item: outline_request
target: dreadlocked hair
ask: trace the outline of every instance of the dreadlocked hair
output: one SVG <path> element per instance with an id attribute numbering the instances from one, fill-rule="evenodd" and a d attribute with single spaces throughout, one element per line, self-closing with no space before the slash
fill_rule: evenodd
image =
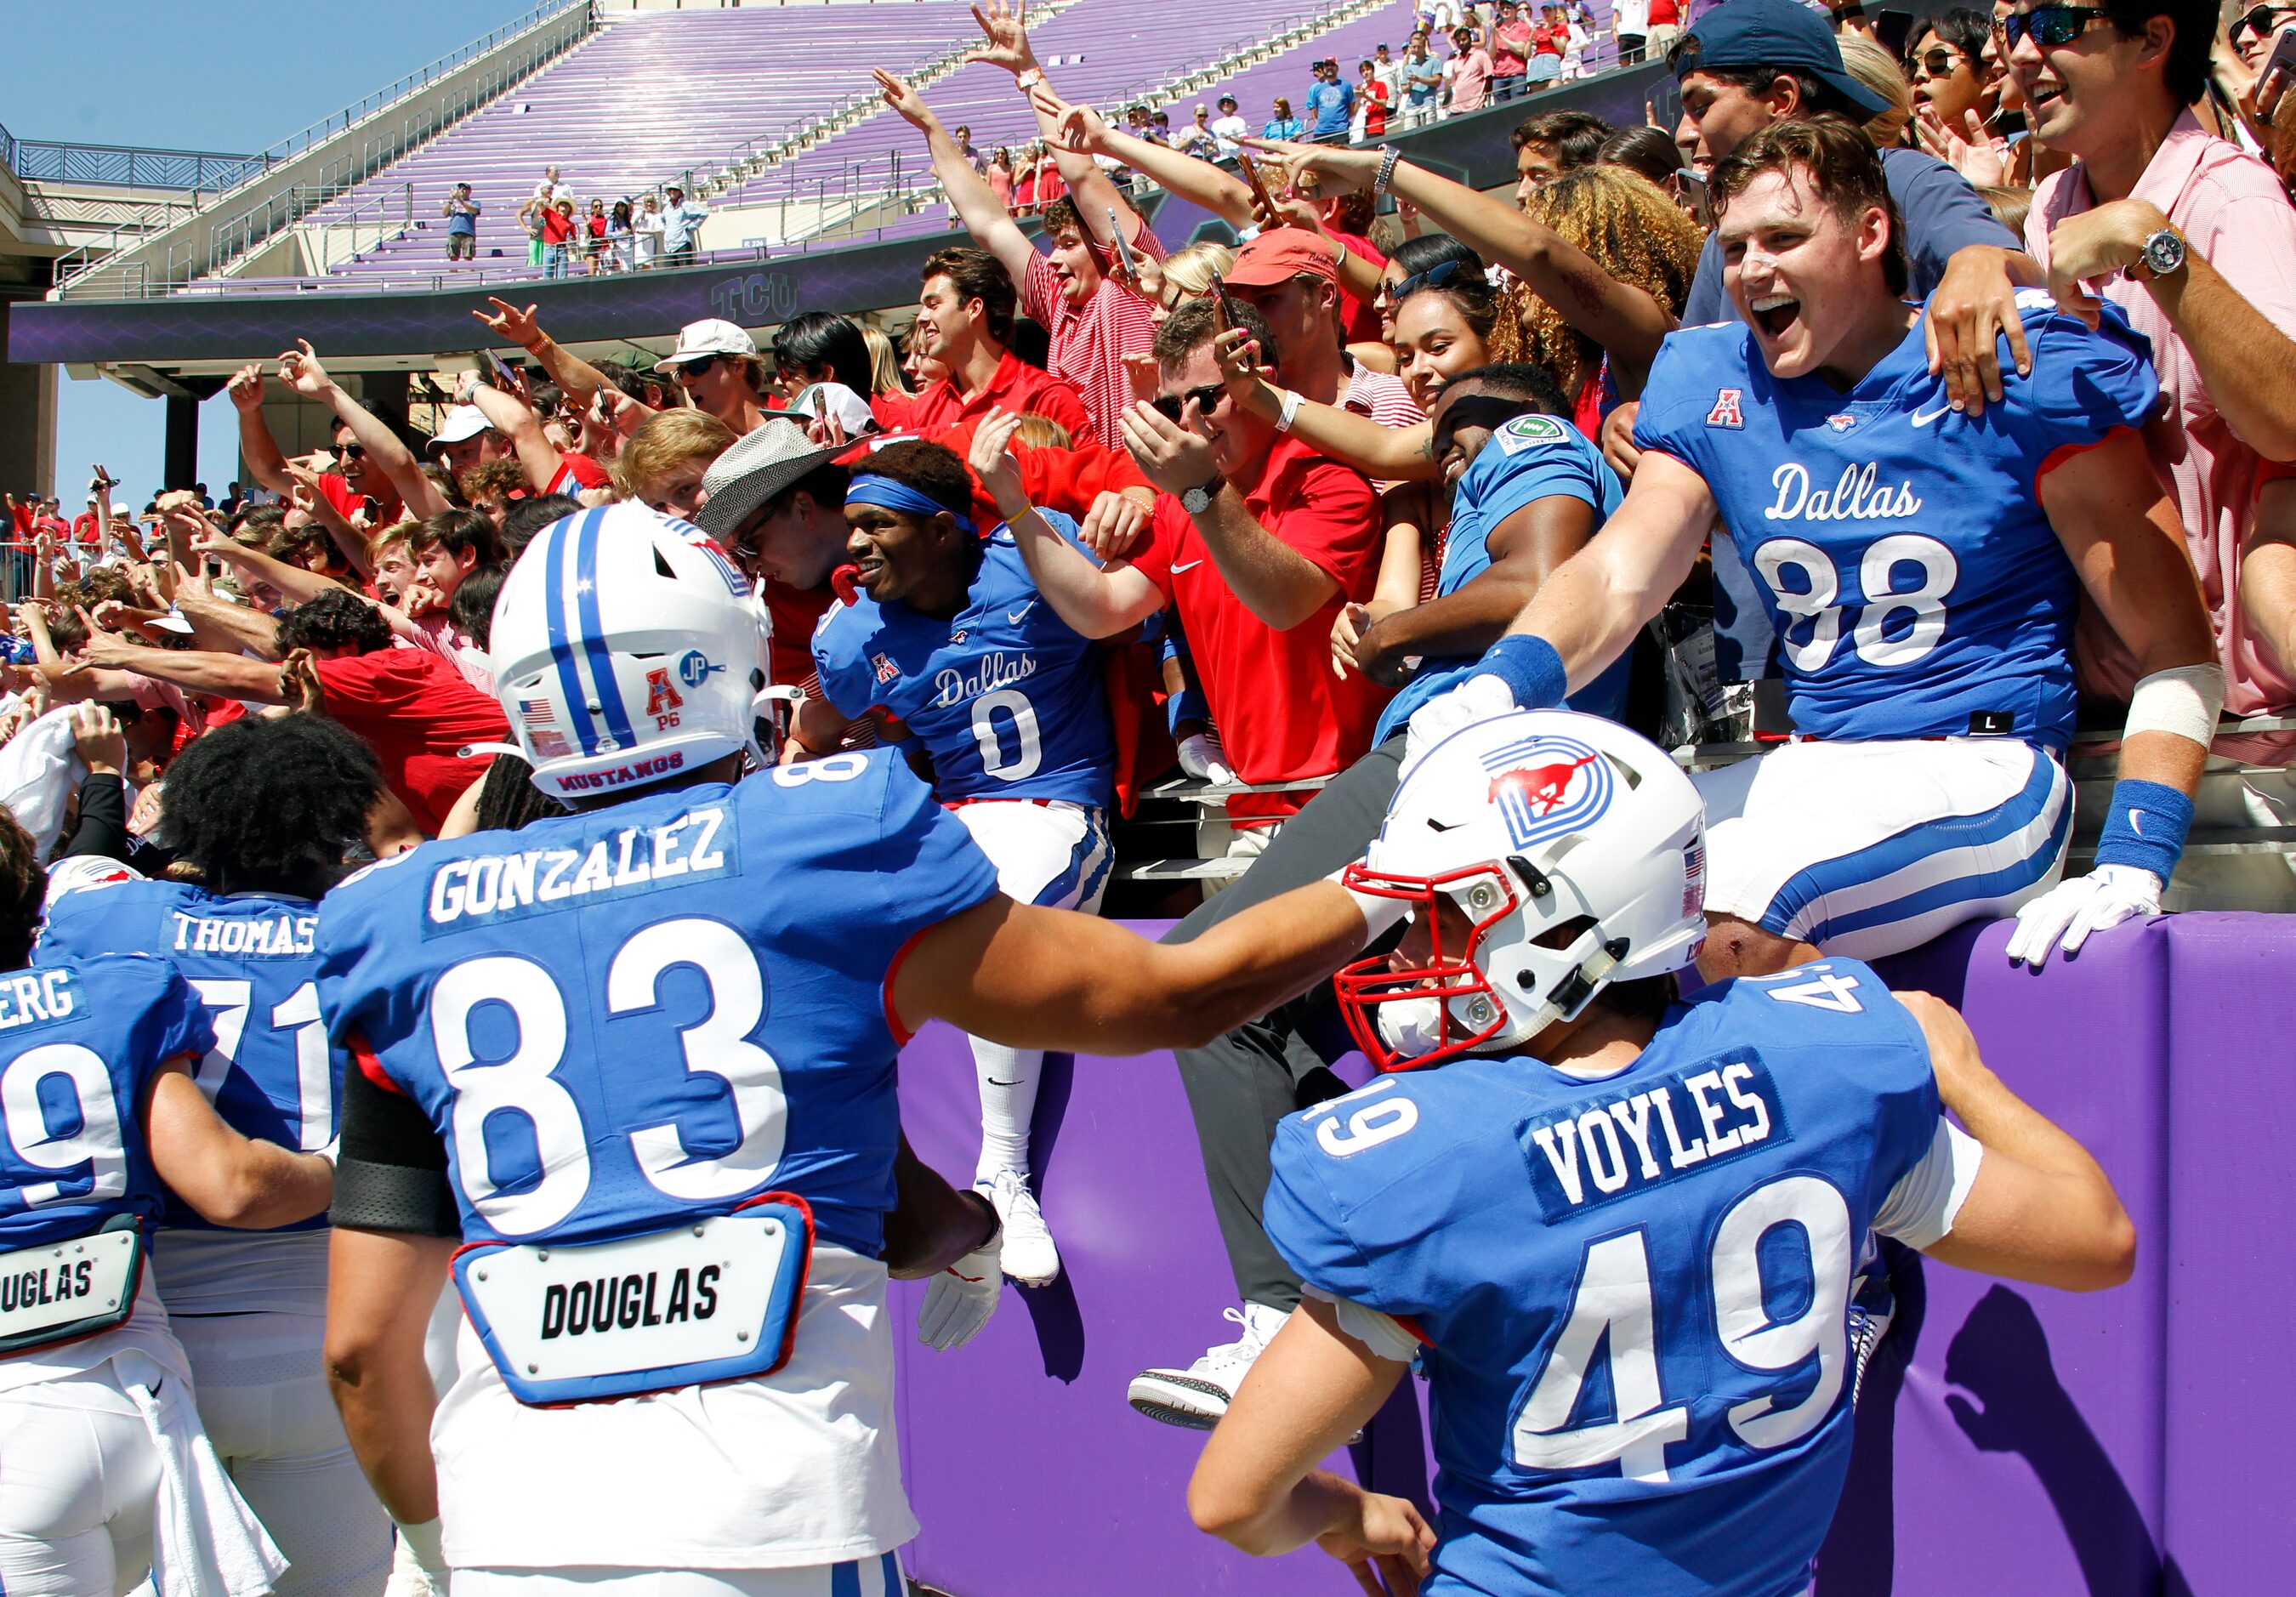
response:
<path id="1" fill-rule="evenodd" d="M 0 806 L 0 969 L 18 969 L 28 962 L 35 931 L 42 915 L 48 879 L 34 839 L 4 806 Z"/>
<path id="2" fill-rule="evenodd" d="M 365 839 L 367 815 L 383 789 L 376 757 L 366 743 L 341 725 L 319 716 L 292 715 L 283 717 L 245 717 L 212 730 L 192 742 L 170 765 L 163 785 L 168 840 L 181 858 L 195 865 L 210 886 L 227 881 L 229 890 L 278 890 L 339 873 L 349 851 Z"/>
<path id="3" fill-rule="evenodd" d="M 1647 292 L 1678 316 L 1685 302 L 1704 241 L 1700 229 L 1664 192 L 1631 170 L 1599 164 L 1570 171 L 1538 189 L 1527 203 L 1528 213 L 1586 253 L 1612 279 Z M 1603 361 L 1601 346 L 1573 329 L 1556 308 L 1519 283 L 1512 288 L 1490 348 L 1494 361 L 1542 365 L 1574 401 Z"/>

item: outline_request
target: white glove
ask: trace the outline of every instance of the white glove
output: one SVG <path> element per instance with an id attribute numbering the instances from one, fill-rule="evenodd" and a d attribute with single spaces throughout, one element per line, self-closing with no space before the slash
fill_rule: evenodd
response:
<path id="1" fill-rule="evenodd" d="M 2136 866 L 2107 864 L 2096 866 L 2090 873 L 2066 880 L 2017 910 L 2017 926 L 2005 949 L 2011 962 L 2023 962 L 2038 970 L 2053 947 L 2060 946 L 2066 955 L 2076 954 L 2091 933 L 2111 928 L 2136 916 L 2160 913 L 2163 883 L 2155 873 Z"/>
<path id="2" fill-rule="evenodd" d="M 943 1350 L 963 1346 L 985 1327 L 997 1305 L 1004 1281 L 1000 1260 L 1002 1228 L 988 1242 L 936 1275 L 929 1283 L 919 1311 L 918 1339 L 923 1345 Z"/>
<path id="3" fill-rule="evenodd" d="M 1192 777 L 1216 785 L 1232 785 L 1239 779 L 1226 761 L 1223 746 L 1215 735 L 1208 733 L 1200 733 L 1180 739 L 1177 747 L 1178 761 L 1185 774 Z"/>
<path id="4" fill-rule="evenodd" d="M 435 1519 L 417 1524 L 398 1524 L 393 1561 L 382 1597 L 447 1597 L 449 1583 L 448 1570 L 443 1556 L 439 1520 Z"/>
<path id="5" fill-rule="evenodd" d="M 1399 770 L 1406 774 L 1423 755 L 1453 733 L 1477 723 L 1514 712 L 1518 708 L 1513 690 L 1503 678 L 1486 673 L 1478 673 L 1451 690 L 1429 700 L 1414 712 L 1408 721 L 1406 749 Z"/>

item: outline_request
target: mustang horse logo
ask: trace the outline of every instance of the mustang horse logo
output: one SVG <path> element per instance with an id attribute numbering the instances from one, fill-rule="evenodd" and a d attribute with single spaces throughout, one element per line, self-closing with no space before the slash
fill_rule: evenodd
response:
<path id="1" fill-rule="evenodd" d="M 1573 739 L 1538 734 L 1485 754 L 1481 762 L 1490 776 L 1487 799 L 1498 807 L 1514 846 L 1521 849 L 1578 830 L 1607 809 L 1615 791 L 1613 770 L 1599 751 Z"/>

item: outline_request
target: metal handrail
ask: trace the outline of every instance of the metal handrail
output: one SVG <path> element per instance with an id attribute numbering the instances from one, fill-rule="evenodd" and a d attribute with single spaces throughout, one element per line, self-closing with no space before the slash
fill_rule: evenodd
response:
<path id="1" fill-rule="evenodd" d="M 593 14 L 590 27 L 529 51 L 501 70 L 486 74 L 472 94 L 456 97 L 452 106 L 433 107 L 416 122 L 371 136 L 356 159 L 348 153 L 322 168 L 319 183 L 296 183 L 256 201 L 214 228 L 204 266 L 187 257 L 178 275 L 173 253 L 160 293 L 189 283 L 200 272 L 217 273 L 242 254 L 358 184 L 411 150 L 472 115 L 590 36 L 595 25 Z M 505 42 L 579 7 L 587 13 L 592 0 L 544 0 L 521 18 L 405 77 L 334 116 L 258 152 L 267 164 L 307 152 L 321 141 L 315 131 L 326 128 L 325 137 L 335 136 Z M 150 229 L 115 227 L 104 237 L 77 247 L 53 263 L 54 297 L 66 299 L 78 282 L 105 270 L 110 256 L 146 236 Z M 140 275 L 138 299 L 153 291 L 148 271 Z M 228 191 L 193 208 L 196 211 L 227 197 Z"/>

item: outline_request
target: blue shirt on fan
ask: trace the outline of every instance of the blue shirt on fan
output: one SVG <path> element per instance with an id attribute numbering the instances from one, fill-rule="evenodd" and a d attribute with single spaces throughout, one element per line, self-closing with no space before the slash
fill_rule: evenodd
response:
<path id="1" fill-rule="evenodd" d="M 131 954 L 109 954 L 0 974 L 0 1253 L 80 1237 L 131 1215 L 147 1233 L 161 1213 L 164 1189 L 152 1164 L 144 1114 L 159 1066 L 181 1055 L 204 1053 L 215 1042 L 206 1007 L 180 975 L 162 961 Z"/>
<path id="2" fill-rule="evenodd" d="M 1442 1511 L 1429 1597 L 1470 1593 L 1768 1597 L 1800 1591 L 1830 1523 L 1849 1459 L 1854 1357 L 1848 1344 L 1848 1298 L 1861 1242 L 1897 1183 L 1930 1152 L 1940 1114 L 1927 1045 L 1917 1023 L 1864 965 L 1838 958 L 1769 978 L 1720 983 L 1671 1010 L 1650 1044 L 1623 1073 L 1578 1079 L 1528 1057 L 1467 1059 L 1392 1076 L 1282 1122 L 1264 1213 L 1270 1239 L 1314 1290 L 1402 1319 L 1424 1339 Z"/>
<path id="3" fill-rule="evenodd" d="M 322 901 L 318 937 L 320 1001 L 332 1031 L 369 1075 L 418 1103 L 444 1143 L 465 1241 L 582 1243 L 628 1238 L 731 1210 L 766 1192 L 791 1192 L 810 1205 L 819 1238 L 874 1257 L 891 1204 L 898 1121 L 887 981 L 911 938 L 996 893 L 994 868 L 896 754 L 845 752 L 725 784 L 690 786 L 524 827 L 433 843 L 354 875 Z"/>
<path id="4" fill-rule="evenodd" d="M 943 799 L 1055 799 L 1095 807 L 1108 803 L 1114 776 L 1114 749 L 1097 643 L 1072 630 L 1040 596 L 1008 529 L 1000 526 L 988 540 L 964 608 L 955 618 L 931 618 L 898 602 L 881 605 L 863 592 L 850 603 L 833 604 L 816 627 L 812 647 L 824 695 L 849 720 L 881 707 L 920 742 L 932 763 L 937 793 Z M 1037 512 L 1073 542 L 1076 523 L 1060 512 Z"/>
<path id="5" fill-rule="evenodd" d="M 1558 495 L 1576 496 L 1594 507 L 1597 530 L 1623 498 L 1617 476 L 1578 429 L 1552 416 L 1528 414 L 1503 422 L 1467 467 L 1453 488 L 1451 517 L 1437 584 L 1438 596 L 1450 595 L 1491 566 L 1488 535 L 1510 516 L 1539 498 Z M 1431 657 L 1383 711 L 1374 739 L 1380 742 L 1403 730 L 1418 707 L 1475 674 L 1480 656 Z M 1629 659 L 1625 653 L 1586 688 L 1570 697 L 1567 708 L 1618 720 L 1624 713 Z"/>
<path id="6" fill-rule="evenodd" d="M 106 952 L 132 952 L 156 955 L 181 970 L 207 1005 L 217 1040 L 196 1068 L 195 1079 L 226 1124 L 250 1137 L 302 1151 L 318 1151 L 335 1139 L 344 1055 L 328 1044 L 316 998 L 316 902 L 267 894 L 217 895 L 185 883 L 132 880 L 65 894 L 50 908 L 35 958 L 42 966 Z M 217 1229 L 170 1193 L 164 1221 L 169 1226 Z M 283 1229 L 323 1229 L 328 1223 L 323 1213 Z"/>
<path id="7" fill-rule="evenodd" d="M 2058 749 L 2070 740 L 2075 700 L 2070 645 L 2079 598 L 2078 578 L 2039 502 L 2038 481 L 2062 456 L 2144 422 L 2159 397 L 2149 341 L 2108 305 L 2096 332 L 2059 313 L 2047 294 L 2027 290 L 2017 298 L 2034 360 L 2028 378 L 2004 367 L 2005 398 L 1977 418 L 1948 409 L 1944 378 L 1930 374 L 1918 319 L 1898 347 L 1846 393 L 1816 375 L 1781 381 L 1767 373 L 1749 329 L 1736 323 L 1671 333 L 1653 365 L 1634 432 L 1637 447 L 1671 456 L 1703 477 L 1775 630 L 1794 726 L 1804 734 L 1850 740 L 2006 734 Z"/>

